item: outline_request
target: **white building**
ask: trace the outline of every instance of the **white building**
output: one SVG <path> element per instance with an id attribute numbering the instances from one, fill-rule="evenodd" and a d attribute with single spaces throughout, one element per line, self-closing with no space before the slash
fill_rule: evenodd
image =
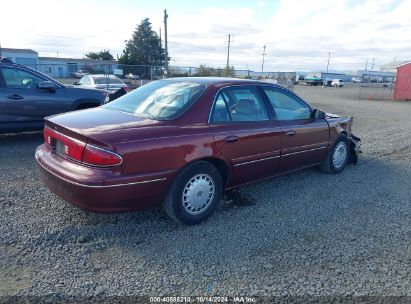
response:
<path id="1" fill-rule="evenodd" d="M 114 69 L 117 69 L 118 65 L 117 61 L 107 61 L 87 59 L 66 58 L 48 57 L 39 57 L 36 51 L 29 49 L 0 48 L 0 57 L 5 57 L 18 64 L 26 65 L 35 69 L 54 78 L 65 78 L 72 77 L 73 73 L 79 70 L 87 70 L 94 73 L 113 73 Z"/>
<path id="2" fill-rule="evenodd" d="M 45 57 L 38 57 L 38 63 L 37 70 L 48 75 L 48 76 L 56 78 L 65 78 L 72 77 L 73 73 L 79 70 L 86 70 L 92 72 L 96 74 L 100 74 L 107 73 L 112 74 L 114 69 L 117 69 L 118 64 L 116 61 L 84 59 L 67 58 Z"/>
<path id="3" fill-rule="evenodd" d="M 406 63 L 406 61 L 393 61 L 388 63 L 387 63 L 380 66 L 380 71 L 383 72 L 391 72 L 396 73 L 396 67 L 402 64 Z"/>
<path id="4" fill-rule="evenodd" d="M 5 48 L 1 48 L 0 51 L 0 55 L 1 57 L 5 57 L 11 60 L 16 63 L 26 65 L 35 68 L 38 63 L 38 54 L 36 51 L 29 49 L 25 49 Z"/>

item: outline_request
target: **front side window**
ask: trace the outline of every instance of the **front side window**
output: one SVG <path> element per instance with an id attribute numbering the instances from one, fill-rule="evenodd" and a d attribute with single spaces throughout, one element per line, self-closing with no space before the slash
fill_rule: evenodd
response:
<path id="1" fill-rule="evenodd" d="M 86 85 L 87 83 L 87 76 L 83 76 L 79 81 L 78 84 L 81 85 Z"/>
<path id="2" fill-rule="evenodd" d="M 192 81 L 158 80 L 140 87 L 125 95 L 103 106 L 105 108 L 130 113 L 137 115 L 146 116 L 159 120 L 165 120 L 172 119 L 178 116 L 195 103 L 200 96 L 205 91 L 206 86 L 200 83 Z"/>
<path id="3" fill-rule="evenodd" d="M 43 79 L 31 73 L 24 71 L 16 69 L 10 68 L 3 68 L 0 70 L 2 74 L 2 75 L 7 87 L 9 88 L 26 89 L 36 88 L 36 87 L 40 82 L 44 81 Z"/>
<path id="4" fill-rule="evenodd" d="M 235 86 L 233 87 L 225 88 L 217 97 L 213 111 L 212 120 L 214 122 L 228 121 L 239 122 L 256 122 L 269 120 L 269 117 L 263 101 L 258 92 L 256 87 L 248 86 Z"/>
<path id="5" fill-rule="evenodd" d="M 302 101 L 297 97 L 286 91 L 281 89 L 268 87 L 263 88 L 267 96 L 274 109 L 276 114 L 277 120 L 287 121 L 292 120 L 300 120 L 309 119 L 311 116 L 311 111 L 308 105 Z"/>

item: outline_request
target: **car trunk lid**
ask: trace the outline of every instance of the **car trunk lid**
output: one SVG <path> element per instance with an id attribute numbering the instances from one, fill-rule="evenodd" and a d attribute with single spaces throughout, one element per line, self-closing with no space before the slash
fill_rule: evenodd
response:
<path id="1" fill-rule="evenodd" d="M 110 110 L 99 107 L 90 109 L 82 110 L 49 117 L 45 118 L 45 123 L 46 127 L 51 129 L 56 132 L 82 142 L 91 144 L 111 150 L 115 150 L 114 143 L 125 140 L 124 136 L 128 137 L 136 134 L 135 129 L 141 129 L 140 136 L 144 136 L 144 130 L 152 129 L 154 127 L 165 125 L 165 122 L 153 120 L 148 118 L 114 110 Z"/>

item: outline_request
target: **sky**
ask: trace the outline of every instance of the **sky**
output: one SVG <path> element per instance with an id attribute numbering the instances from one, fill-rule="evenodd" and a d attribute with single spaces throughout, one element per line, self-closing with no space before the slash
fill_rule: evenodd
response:
<path id="1" fill-rule="evenodd" d="M 69 0 L 20 0 L 15 2 L 7 1 L 1 5 L 0 31 L 0 43 L 2 47 L 17 48 L 29 48 L 39 52 L 39 56 L 52 56 L 82 58 L 87 52 L 108 49 L 115 56 L 121 54 L 127 40 L 131 38 L 133 31 L 143 18 L 149 18 L 155 31 L 164 33 L 163 14 L 165 8 L 168 13 L 168 35 L 170 64 L 178 66 L 196 66 L 203 64 L 222 68 L 226 65 L 228 34 L 231 34 L 230 64 L 237 69 L 249 69 L 261 72 L 263 48 L 266 44 L 264 71 L 325 70 L 330 52 L 329 70 L 353 70 L 364 69 L 367 59 L 369 70 L 374 60 L 374 69 L 378 69 L 380 65 L 395 60 L 411 60 L 411 0 L 283 0 L 190 0 L 144 0 Z"/>

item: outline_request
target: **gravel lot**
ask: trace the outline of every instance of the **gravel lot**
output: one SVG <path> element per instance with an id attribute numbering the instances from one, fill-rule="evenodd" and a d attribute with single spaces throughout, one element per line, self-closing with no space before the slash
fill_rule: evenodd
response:
<path id="1" fill-rule="evenodd" d="M 200 225 L 188 227 L 176 225 L 157 210 L 111 215 L 102 215 L 85 212 L 65 202 L 49 192 L 39 180 L 34 158 L 34 148 L 42 142 L 41 134 L 0 136 L 0 295 L 42 295 L 82 297 L 119 295 L 182 296 L 206 295 L 227 296 L 287 295 L 292 296 L 318 295 L 329 296 L 353 295 L 382 296 L 411 296 L 411 102 L 357 100 L 358 89 L 352 87 L 328 88 L 296 86 L 295 91 L 315 106 L 329 112 L 355 116 L 353 132 L 363 140 L 363 151 L 358 166 L 349 166 L 341 175 L 326 175 L 313 168 L 241 188 L 232 202 L 222 203 L 212 217 Z"/>

